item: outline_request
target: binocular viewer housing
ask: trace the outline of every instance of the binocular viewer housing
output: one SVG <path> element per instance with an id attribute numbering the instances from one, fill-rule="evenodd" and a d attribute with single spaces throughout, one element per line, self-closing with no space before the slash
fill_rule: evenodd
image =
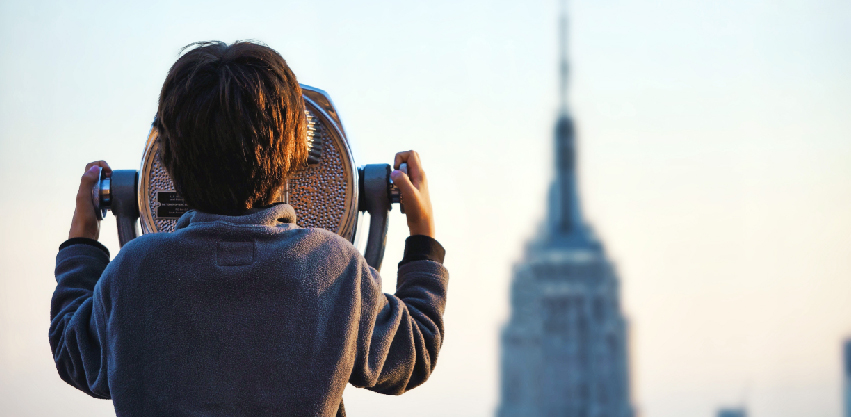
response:
<path id="1" fill-rule="evenodd" d="M 387 164 L 373 164 L 357 167 L 349 143 L 338 114 L 328 94 L 321 90 L 301 84 L 307 122 L 309 156 L 307 165 L 294 171 L 287 180 L 280 201 L 292 205 L 297 215 L 297 224 L 302 227 L 319 227 L 336 233 L 354 243 L 356 239 L 358 221 L 363 212 L 369 213 L 370 219 L 364 256 L 369 265 L 379 270 L 384 256 L 388 226 L 388 215 L 393 203 L 398 203 L 403 211 L 399 192 L 390 179 L 391 166 Z M 156 129 L 150 129 L 140 170 L 114 170 L 108 179 L 101 174 L 92 194 L 96 214 L 101 220 L 109 210 L 116 216 L 119 242 L 122 246 L 141 234 L 173 232 L 179 217 L 189 209 L 174 187 L 171 179 L 160 161 Z"/>

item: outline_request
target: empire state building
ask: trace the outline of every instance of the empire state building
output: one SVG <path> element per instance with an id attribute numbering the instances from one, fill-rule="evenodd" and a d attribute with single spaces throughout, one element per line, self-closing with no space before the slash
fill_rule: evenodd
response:
<path id="1" fill-rule="evenodd" d="M 607 258 L 603 245 L 583 220 L 577 185 L 575 129 L 567 104 L 568 69 L 566 47 L 567 21 L 563 4 L 560 19 L 560 109 L 554 132 L 555 176 L 550 188 L 547 218 L 539 233 L 527 245 L 523 260 L 514 266 L 511 288 L 511 315 L 501 334 L 501 396 L 497 417 L 632 417 L 634 413 L 631 403 L 629 376 L 627 324 L 620 307 L 619 281 L 615 268 Z"/>

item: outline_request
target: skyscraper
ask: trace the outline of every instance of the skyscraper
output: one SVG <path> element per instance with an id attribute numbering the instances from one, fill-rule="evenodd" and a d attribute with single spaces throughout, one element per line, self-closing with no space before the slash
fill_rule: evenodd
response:
<path id="1" fill-rule="evenodd" d="M 718 411 L 718 417 L 747 417 L 746 409 L 742 408 L 725 408 Z"/>
<path id="2" fill-rule="evenodd" d="M 844 417 L 851 417 L 851 339 L 847 339 L 843 344 L 843 374 L 844 390 L 843 394 L 844 410 Z"/>
<path id="3" fill-rule="evenodd" d="M 563 2 L 560 18 L 560 104 L 554 135 L 555 177 L 550 188 L 547 218 L 536 237 L 527 245 L 523 260 L 514 267 L 511 289 L 511 315 L 501 334 L 501 400 L 497 417 L 563 416 L 568 417 L 633 417 L 629 378 L 627 325 L 620 308 L 619 281 L 614 267 L 608 260 L 603 246 L 583 220 L 577 185 L 575 133 L 567 102 L 568 75 L 566 7 Z"/>

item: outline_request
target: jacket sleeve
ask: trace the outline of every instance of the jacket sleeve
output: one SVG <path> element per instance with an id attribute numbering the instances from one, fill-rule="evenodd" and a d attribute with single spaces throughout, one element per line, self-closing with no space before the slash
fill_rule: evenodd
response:
<path id="1" fill-rule="evenodd" d="M 106 327 L 99 292 L 98 280 L 109 262 L 109 255 L 96 246 L 87 244 L 73 244 L 69 246 L 62 245 L 58 254 L 55 275 L 58 284 L 51 300 L 51 319 L 49 338 L 54 359 L 60 377 L 69 384 L 94 397 L 108 399 L 110 395 L 107 380 L 106 339 Z"/>
<path id="2" fill-rule="evenodd" d="M 381 294 L 380 278 L 375 270 L 363 263 L 361 289 L 361 318 L 358 333 L 358 343 L 354 369 L 349 382 L 353 385 L 381 393 L 398 395 L 416 387 L 426 381 L 435 367 L 444 336 L 443 314 L 445 309 L 448 273 L 441 263 L 429 260 L 420 260 L 403 264 L 399 267 L 396 294 Z"/>

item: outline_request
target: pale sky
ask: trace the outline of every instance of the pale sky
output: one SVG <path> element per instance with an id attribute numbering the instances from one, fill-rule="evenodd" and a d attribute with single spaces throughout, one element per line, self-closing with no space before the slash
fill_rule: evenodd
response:
<path id="1" fill-rule="evenodd" d="M 428 170 L 437 220 L 437 238 L 446 248 L 451 278 L 445 342 L 436 371 L 425 385 L 398 398 L 348 388 L 344 397 L 349 416 L 492 416 L 498 403 L 498 331 L 508 315 L 509 273 L 544 214 L 544 192 L 551 175 L 551 136 L 557 101 L 557 0 L 432 2 L 359 1 L 141 2 L 2 1 L 0 9 L 0 246 L 0 414 L 12 416 L 112 416 L 111 402 L 92 399 L 61 381 L 54 368 L 47 339 L 55 250 L 66 237 L 79 177 L 86 162 L 104 158 L 116 169 L 138 169 L 161 83 L 181 47 L 196 40 L 258 39 L 281 52 L 302 82 L 327 90 L 339 108 L 359 164 L 389 162 L 396 150 L 418 149 Z M 841 343 L 851 330 L 851 2 L 836 0 L 723 0 L 708 2 L 613 0 L 570 0 L 571 105 L 579 130 L 580 184 L 584 210 L 620 271 L 625 312 L 630 321 L 633 401 L 643 417 L 713 416 L 719 406 L 746 405 L 751 417 L 841 417 Z M 385 291 L 392 293 L 406 229 L 395 210 L 384 267 Z M 103 224 L 101 240 L 117 253 L 114 220 Z"/>

